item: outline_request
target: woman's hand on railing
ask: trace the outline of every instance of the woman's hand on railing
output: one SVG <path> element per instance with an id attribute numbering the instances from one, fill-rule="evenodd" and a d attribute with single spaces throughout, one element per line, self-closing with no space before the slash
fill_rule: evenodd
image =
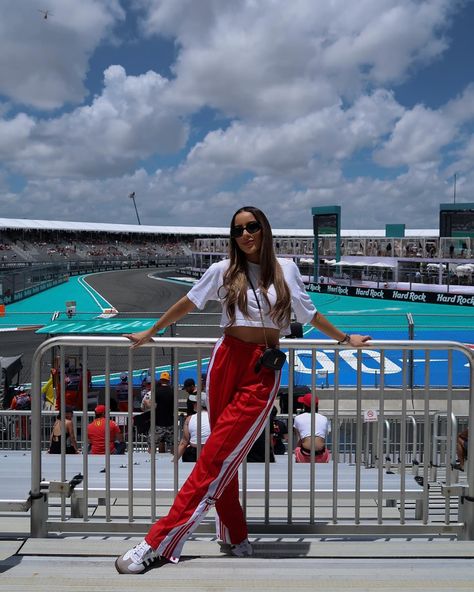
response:
<path id="1" fill-rule="evenodd" d="M 359 348 L 365 346 L 363 345 L 367 345 L 367 342 L 371 340 L 371 336 L 367 335 L 351 334 L 347 336 L 349 336 L 349 340 L 347 344 L 348 345 L 355 348 Z"/>
<path id="2" fill-rule="evenodd" d="M 129 334 L 124 334 L 123 336 L 129 339 L 132 343 L 131 350 L 139 347 L 142 345 L 151 341 L 155 334 L 154 330 L 148 329 L 148 330 L 140 332 Z"/>

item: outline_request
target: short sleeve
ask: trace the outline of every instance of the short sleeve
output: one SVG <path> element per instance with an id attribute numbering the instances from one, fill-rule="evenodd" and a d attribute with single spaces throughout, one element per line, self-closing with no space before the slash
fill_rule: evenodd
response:
<path id="1" fill-rule="evenodd" d="M 223 273 L 223 262 L 217 262 L 210 266 L 203 275 L 196 283 L 187 294 L 187 296 L 196 307 L 201 310 L 203 309 L 207 301 L 212 300 L 220 300 L 218 293 L 219 289 L 222 285 Z"/>
<path id="2" fill-rule="evenodd" d="M 292 308 L 298 321 L 304 324 L 306 323 L 310 323 L 317 311 L 317 310 L 306 291 L 301 275 L 297 266 L 293 261 L 288 260 L 283 263 L 282 267 L 284 272 L 285 278 L 291 294 Z"/>
<path id="3" fill-rule="evenodd" d="M 299 432 L 301 432 L 301 419 L 300 415 L 297 415 L 294 419 L 294 428 Z"/>

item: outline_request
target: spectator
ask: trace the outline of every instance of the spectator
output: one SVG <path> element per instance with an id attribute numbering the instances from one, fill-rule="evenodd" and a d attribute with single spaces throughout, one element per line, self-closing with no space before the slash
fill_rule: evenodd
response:
<path id="1" fill-rule="evenodd" d="M 10 410 L 25 411 L 31 410 L 31 396 L 24 386 L 20 386 L 15 389 L 16 394 L 13 397 L 10 403 Z M 15 433 L 17 438 L 25 439 L 25 440 L 29 439 L 29 417 L 22 415 L 15 420 Z"/>
<path id="2" fill-rule="evenodd" d="M 12 399 L 10 405 L 10 409 L 15 410 L 31 410 L 31 396 L 24 386 L 20 386 L 15 389 L 16 395 Z"/>
<path id="3" fill-rule="evenodd" d="M 195 412 L 195 407 L 194 402 L 196 401 L 197 389 L 195 382 L 193 378 L 187 378 L 183 384 L 183 390 L 188 393 L 188 397 L 186 403 L 186 412 L 187 416 L 193 415 Z"/>
<path id="4" fill-rule="evenodd" d="M 120 376 L 120 383 L 115 386 L 115 395 L 117 402 L 118 410 L 126 412 L 128 411 L 128 377 L 127 373 L 123 372 Z"/>
<path id="5" fill-rule="evenodd" d="M 198 394 L 190 394 L 189 399 L 194 405 L 193 413 L 186 418 L 183 428 L 183 434 L 177 450 L 177 457 L 178 461 L 182 457 L 183 462 L 196 462 L 197 458 L 198 432 L 197 399 Z M 201 414 L 201 445 L 204 445 L 210 433 L 210 428 L 209 419 L 207 411 L 207 403 L 206 396 L 203 392 L 201 395 L 201 405 L 202 409 Z"/>
<path id="6" fill-rule="evenodd" d="M 156 410 L 155 417 L 155 443 L 158 444 L 158 451 L 162 453 L 165 452 L 171 452 L 173 447 L 174 423 L 174 393 L 170 383 L 170 376 L 169 372 L 165 371 L 160 374 L 160 378 L 156 386 L 156 391 L 155 406 Z M 151 409 L 151 390 L 145 394 L 142 403 L 142 410 L 146 411 Z M 151 449 L 151 435 L 150 437 L 150 451 Z"/>
<path id="7" fill-rule="evenodd" d="M 247 456 L 247 462 L 265 462 L 266 434 L 266 429 L 264 429 L 255 441 Z M 274 427 L 275 423 L 274 421 L 277 413 L 277 409 L 274 405 L 271 411 L 269 420 L 270 428 L 270 439 L 269 460 L 270 464 L 275 462 L 274 442 Z"/>
<path id="8" fill-rule="evenodd" d="M 468 445 L 468 427 L 466 429 L 460 432 L 457 437 L 457 449 L 456 447 L 457 455 L 457 463 L 452 467 L 457 470 L 464 471 L 464 467 L 465 461 L 467 457 Z"/>
<path id="9" fill-rule="evenodd" d="M 82 409 L 82 393 L 78 389 L 78 383 L 74 384 L 69 375 L 66 374 L 64 381 L 65 387 L 65 405 L 72 408 L 74 410 L 78 410 Z M 56 393 L 60 393 L 62 386 L 62 382 L 60 379 L 60 375 L 58 371 L 54 369 L 55 370 L 54 379 L 56 386 Z M 55 404 L 56 410 L 59 412 L 60 408 L 61 396 L 57 394 Z"/>
<path id="10" fill-rule="evenodd" d="M 75 410 L 81 410 L 83 406 L 83 370 L 81 362 L 78 369 L 70 366 L 69 360 L 65 361 L 65 376 L 64 380 L 65 388 L 65 404 Z M 58 369 L 54 368 L 50 371 L 53 378 L 53 385 L 57 394 L 61 392 L 62 387 L 62 383 Z M 87 368 L 86 375 L 86 392 L 90 392 L 92 385 L 92 378 L 91 371 Z M 55 407 L 58 412 L 60 408 L 60 396 L 56 396 Z"/>
<path id="11" fill-rule="evenodd" d="M 78 454 L 79 452 L 72 419 L 73 419 L 73 409 L 66 405 L 65 414 L 65 429 L 66 441 L 65 450 L 66 454 Z M 61 415 L 58 414 L 52 429 L 50 439 L 50 444 L 48 452 L 51 454 L 61 454 Z"/>
<path id="12" fill-rule="evenodd" d="M 315 462 L 320 463 L 327 463 L 330 459 L 330 454 L 325 445 L 327 435 L 330 431 L 330 427 L 329 422 L 326 417 L 318 413 L 319 398 L 315 396 L 315 433 L 313 438 L 311 431 L 311 404 L 312 394 L 308 393 L 298 398 L 298 402 L 302 403 L 304 407 L 304 412 L 294 418 L 294 426 L 298 439 L 298 443 L 295 449 L 295 459 L 297 463 L 307 463 L 311 462 L 311 448 L 314 437 L 315 455 Z"/>
<path id="13" fill-rule="evenodd" d="M 275 455 L 284 455 L 286 452 L 286 448 L 285 443 L 288 438 L 288 432 L 287 423 L 283 420 L 276 418 L 277 411 L 274 406 L 271 413 L 271 422 L 272 420 L 271 429 L 272 437 L 273 451 Z"/>
<path id="14" fill-rule="evenodd" d="M 105 414 L 106 410 L 104 405 L 98 405 L 95 409 L 95 419 L 89 424 L 87 429 L 90 451 L 90 453 L 94 455 L 105 454 L 106 427 L 105 420 Z M 113 420 L 109 420 L 110 448 L 110 454 L 123 454 L 125 450 L 125 444 L 119 427 Z"/>
<path id="15" fill-rule="evenodd" d="M 50 373 L 50 377 L 48 381 L 43 385 L 41 390 L 42 396 L 44 400 L 43 408 L 46 410 L 53 410 L 55 407 L 55 402 L 56 396 L 54 387 L 54 383 L 53 368 Z"/>
<path id="16" fill-rule="evenodd" d="M 150 401 L 151 397 L 151 376 L 147 375 L 142 381 L 142 387 L 140 392 L 138 396 L 133 396 L 133 411 L 142 411 L 150 409 L 150 404 L 145 401 Z"/>

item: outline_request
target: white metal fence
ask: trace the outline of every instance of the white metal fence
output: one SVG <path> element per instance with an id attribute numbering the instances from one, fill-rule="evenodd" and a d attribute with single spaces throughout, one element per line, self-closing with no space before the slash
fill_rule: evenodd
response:
<path id="1" fill-rule="evenodd" d="M 295 351 L 302 349 L 312 351 L 312 390 L 316 381 L 316 351 L 334 347 L 334 386 L 330 390 L 334 406 L 331 415 L 334 436 L 328 442 L 332 457 L 332 463 L 299 465 L 293 461 L 294 437 L 292 429 L 288 430 L 288 453 L 270 464 L 270 428 L 267 424 L 266 462 L 257 466 L 244 463 L 241 472 L 241 498 L 251 531 L 266 533 L 410 533 L 454 533 L 474 540 L 474 445 L 470 442 L 466 482 L 458 483 L 451 469 L 457 427 L 453 419 L 453 355 L 464 355 L 470 370 L 470 387 L 467 394 L 469 425 L 473 419 L 473 354 L 469 348 L 454 342 L 381 341 L 372 343 L 371 348 L 380 351 L 381 371 L 377 396 L 378 424 L 364 424 L 365 391 L 362 385 L 363 351 L 357 351 L 357 386 L 354 392 L 355 410 L 350 415 L 342 410 L 339 383 L 339 353 L 342 348 L 332 342 L 306 339 L 285 341 L 290 369 L 294 367 Z M 134 353 L 127 339 L 102 337 L 58 337 L 46 341 L 35 353 L 32 371 L 31 454 L 31 536 L 44 536 L 48 531 L 145 532 L 152 521 L 166 512 L 191 467 L 155 453 L 154 430 L 151 431 L 151 454 L 142 451 L 133 430 L 125 430 L 127 453 L 121 459 L 107 454 L 99 459 L 89 455 L 62 455 L 53 461 L 42 453 L 47 437 L 40 396 L 42 360 L 55 348 L 59 349 L 60 373 L 63 378 L 67 348 L 77 348 L 84 370 L 88 365 L 88 348 L 104 347 L 106 420 L 110 417 L 110 351 L 120 348 L 128 350 L 128 374 L 132 375 Z M 425 363 L 425 385 L 422 391 L 421 408 L 414 417 L 410 411 L 409 354 L 414 349 L 428 361 L 433 350 L 448 351 L 445 417 L 430 410 L 430 365 Z M 208 355 L 215 339 L 157 338 L 144 347 L 150 353 L 149 368 L 156 368 L 156 348 L 171 348 L 175 395 L 174 449 L 178 444 L 179 432 L 178 385 L 177 380 L 181 354 L 192 350 L 196 353 L 197 375 L 201 375 L 202 358 Z M 386 411 L 384 381 L 385 353 L 390 350 L 402 351 L 403 386 L 400 391 L 399 412 L 395 415 Z M 434 518 L 430 512 L 430 483 L 433 465 L 445 466 L 443 519 Z M 132 390 L 129 386 L 129 411 L 121 420 L 124 426 L 133 426 Z M 77 413 L 82 450 L 87 450 L 87 431 Z M 288 409 L 293 410 L 293 374 L 289 373 Z M 83 417 L 87 416 L 87 393 L 84 385 L 83 400 Z M 460 505 L 454 516 L 450 509 L 454 497 Z M 43 482 L 43 467 L 48 468 L 52 477 Z M 81 472 L 82 478 L 71 483 L 71 475 Z M 103 465 L 104 473 L 98 478 L 98 463 Z M 201 529 L 211 530 L 210 522 L 203 522 Z M 151 423 L 155 423 L 155 412 L 152 404 Z M 152 381 L 152 402 L 155 398 L 155 385 Z M 106 432 L 106 451 L 110 443 Z M 287 421 L 292 428 L 291 412 Z M 62 399 L 61 406 L 64 414 L 65 403 Z"/>

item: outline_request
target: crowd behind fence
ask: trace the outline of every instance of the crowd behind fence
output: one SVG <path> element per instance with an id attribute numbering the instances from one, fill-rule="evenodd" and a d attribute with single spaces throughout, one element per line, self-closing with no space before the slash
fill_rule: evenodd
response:
<path id="1" fill-rule="evenodd" d="M 337 439 L 339 454 L 339 462 L 353 464 L 356 459 L 358 430 L 362 431 L 362 462 L 366 468 L 377 466 L 380 461 L 388 468 L 400 466 L 402 447 L 402 414 L 386 415 L 383 421 L 371 423 L 360 423 L 354 413 L 339 416 L 336 424 L 333 412 L 323 412 L 329 421 L 332 428 L 326 439 L 327 449 L 332 450 Z M 467 427 L 469 417 L 451 415 L 451 441 L 447 442 L 448 424 L 448 417 L 446 413 L 431 411 L 430 416 L 430 457 L 428 461 L 431 466 L 444 467 L 456 463 L 456 434 Z M 31 411 L 3 410 L 0 414 L 0 451 L 31 451 L 32 446 L 31 433 Z M 405 420 L 406 428 L 404 460 L 406 465 L 417 465 L 425 462 L 425 451 L 423 435 L 424 415 L 406 415 Z M 148 435 L 140 432 L 133 420 L 141 413 L 133 412 L 132 429 L 129 436 L 129 417 L 127 412 L 109 411 L 110 419 L 116 422 L 122 431 L 128 444 L 134 452 L 146 452 L 148 448 Z M 51 432 L 56 419 L 60 414 L 56 411 L 42 410 L 41 414 L 40 449 L 47 452 L 50 442 Z M 84 452 L 85 448 L 83 438 L 87 426 L 95 417 L 94 412 L 88 411 L 85 415 L 81 411 L 74 413 L 73 423 L 79 449 Z M 174 422 L 174 428 L 177 434 L 177 441 L 181 439 L 186 412 L 184 408 L 180 408 Z M 287 427 L 292 428 L 295 414 L 277 414 L 275 418 L 285 423 Z M 379 459 L 377 451 L 379 429 L 383 430 L 383 457 Z M 286 444 L 285 454 L 289 454 Z M 271 448 L 271 440 L 268 436 L 269 444 Z"/>

